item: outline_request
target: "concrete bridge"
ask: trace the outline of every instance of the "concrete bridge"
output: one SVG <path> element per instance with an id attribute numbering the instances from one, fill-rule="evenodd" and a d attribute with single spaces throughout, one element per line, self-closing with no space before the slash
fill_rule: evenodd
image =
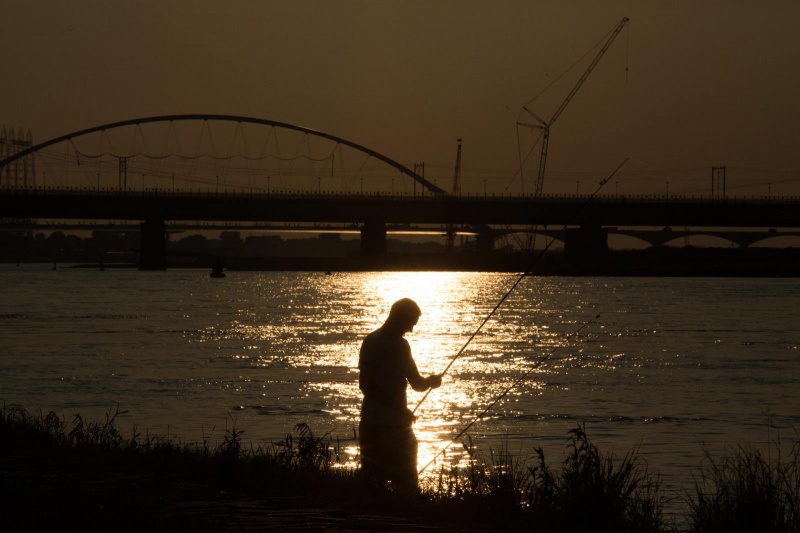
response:
<path id="1" fill-rule="evenodd" d="M 566 254 L 595 255 L 606 253 L 609 233 L 625 234 L 658 245 L 690 233 L 664 230 L 675 226 L 727 238 L 743 247 L 776 234 L 794 234 L 800 227 L 800 199 L 760 198 L 704 198 L 592 196 L 550 197 L 471 195 L 451 195 L 414 170 L 368 148 L 333 135 L 275 121 L 227 115 L 177 115 L 129 120 L 85 129 L 30 146 L 0 161 L 0 219 L 44 219 L 92 221 L 134 221 L 141 224 L 141 267 L 164 268 L 167 225 L 179 222 L 231 222 L 235 223 L 328 225 L 355 228 L 361 233 L 363 256 L 384 257 L 387 231 L 402 226 L 440 226 L 451 234 L 468 227 L 477 236 L 478 250 L 489 254 L 497 237 L 519 231 L 544 233 L 564 241 Z M 394 177 L 374 180 L 377 170 L 366 177 L 373 190 L 364 190 L 366 162 L 375 160 L 414 187 L 412 193 L 395 194 Z M 177 138 L 178 124 L 199 123 L 196 145 L 212 147 L 187 154 Z M 277 153 L 251 153 L 252 139 L 245 142 L 245 126 L 267 128 L 267 134 L 257 138 L 264 147 L 274 145 Z M 279 149 L 278 131 L 298 136 L 293 157 L 287 159 Z M 43 175 L 40 183 L 28 177 L 25 169 L 32 168 L 37 157 L 42 159 L 37 168 L 60 169 L 60 174 Z M 365 158 L 351 169 L 338 169 L 333 162 L 353 159 L 342 154 L 343 146 Z M 347 185 L 338 193 L 321 193 L 321 182 L 334 176 Z M 226 143 L 212 138 L 211 123 L 223 125 L 230 138 Z M 238 160 L 245 178 L 218 175 Z M 301 175 L 294 164 L 301 159 L 310 169 Z M 127 143 L 134 147 L 129 154 L 113 147 Z M 212 149 L 223 144 L 233 148 L 225 154 Z M 204 156 L 214 163 L 204 167 L 195 165 Z M 117 133 L 130 130 L 129 138 L 123 143 Z M 162 151 L 150 153 L 146 146 L 164 146 Z M 254 162 L 273 167 L 253 169 Z M 152 133 L 155 126 L 163 126 L 163 133 Z M 171 169 L 163 167 L 172 159 L 177 159 Z M 146 134 L 156 137 L 148 142 L 141 141 Z M 350 185 L 360 183 L 358 194 Z M 176 174 L 184 184 L 176 187 Z"/>
<path id="2" fill-rule="evenodd" d="M 458 196 L 408 196 L 377 194 L 366 195 L 177 193 L 155 190 L 131 193 L 115 191 L 2 189 L 0 193 L 0 217 L 8 219 L 55 219 L 72 220 L 141 221 L 142 241 L 142 265 L 146 268 L 164 268 L 167 222 L 186 221 L 299 224 L 357 229 L 361 232 L 363 254 L 377 258 L 385 254 L 387 231 L 409 226 L 439 226 L 457 231 L 472 228 L 477 237 L 479 251 L 490 252 L 497 236 L 522 231 L 536 231 L 564 241 L 567 254 L 592 255 L 606 253 L 608 234 L 628 235 L 656 245 L 689 235 L 703 234 L 723 237 L 743 246 L 778 235 L 798 235 L 800 204 L 799 200 L 775 200 L 730 199 L 723 201 L 693 199 L 635 198 L 553 198 Z M 673 227 L 694 228 L 690 231 L 665 229 Z"/>
<path id="3" fill-rule="evenodd" d="M 660 246 L 683 239 L 701 237 L 715 237 L 726 240 L 740 247 L 746 247 L 773 238 L 795 237 L 800 239 L 800 230 L 780 230 L 776 228 L 762 229 L 753 228 L 741 231 L 718 229 L 688 229 L 674 230 L 669 227 L 650 229 L 638 229 L 606 227 L 609 237 L 616 236 L 632 237 L 650 246 Z M 254 232 L 320 234 L 326 233 L 345 234 L 360 234 L 362 227 L 356 223 L 349 224 L 311 223 L 204 221 L 165 221 L 166 231 L 170 233 L 182 233 L 191 231 Z M 58 220 L 1 219 L 0 230 L 36 232 L 65 231 L 93 231 L 128 232 L 140 230 L 140 223 L 135 221 Z M 443 236 L 448 234 L 478 236 L 476 228 L 469 225 L 447 225 L 393 224 L 386 224 L 387 235 L 438 235 Z M 566 228 L 552 229 L 542 226 L 496 228 L 487 228 L 495 237 L 511 235 L 538 234 L 564 243 Z"/>

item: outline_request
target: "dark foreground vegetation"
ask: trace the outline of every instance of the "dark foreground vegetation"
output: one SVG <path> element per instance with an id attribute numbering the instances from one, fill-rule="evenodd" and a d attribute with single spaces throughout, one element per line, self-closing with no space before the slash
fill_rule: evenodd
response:
<path id="1" fill-rule="evenodd" d="M 75 530 L 86 531 L 157 531 L 168 530 L 223 531 L 247 529 L 261 531 L 308 531 L 331 530 L 366 531 L 468 530 L 585 531 L 775 531 L 798 532 L 800 521 L 800 441 L 796 442 L 788 457 L 765 457 L 758 451 L 742 447 L 721 460 L 709 460 L 695 485 L 695 493 L 686 497 L 689 511 L 685 524 L 668 523 L 663 516 L 664 499 L 655 476 L 649 474 L 634 449 L 622 458 L 600 452 L 580 426 L 569 432 L 566 456 L 552 467 L 538 448 L 536 466 L 528 466 L 504 451 L 479 458 L 468 440 L 463 444 L 470 458 L 466 468 L 441 467 L 435 481 L 413 496 L 392 493 L 391 487 L 370 487 L 354 469 L 341 467 L 338 444 L 326 435 L 318 437 L 303 422 L 282 441 L 266 447 L 244 447 L 240 430 L 230 429 L 223 441 L 213 446 L 206 441 L 190 445 L 169 439 L 139 435 L 123 436 L 114 425 L 116 413 L 99 422 L 90 422 L 76 415 L 70 424 L 54 413 L 32 415 L 20 409 L 4 408 L 0 420 L 0 513 L 5 531 Z"/>

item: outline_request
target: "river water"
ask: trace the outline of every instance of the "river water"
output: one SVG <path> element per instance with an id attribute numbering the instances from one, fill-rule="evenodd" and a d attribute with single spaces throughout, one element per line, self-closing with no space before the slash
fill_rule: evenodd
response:
<path id="1" fill-rule="evenodd" d="M 199 270 L 142 271 L 52 268 L 48 265 L 4 265 L 0 267 L 0 400 L 8 406 L 100 419 L 120 408 L 116 426 L 129 436 L 135 426 L 142 435 L 169 436 L 187 443 L 219 440 L 235 426 L 253 446 L 282 440 L 298 422 L 307 422 L 317 436 L 328 432 L 353 454 L 360 401 L 356 369 L 361 338 L 382 323 L 392 302 L 402 297 L 415 298 L 424 312 L 414 332 L 406 336 L 422 373 L 441 372 L 516 280 L 517 275 L 501 273 L 375 273 L 229 272 L 226 279 L 213 279 Z M 636 446 L 669 497 L 679 500 L 693 484 L 706 449 L 717 458 L 730 446 L 746 443 L 763 447 L 772 440 L 797 438 L 800 417 L 800 279 L 527 277 L 519 284 L 448 371 L 443 384 L 418 407 L 416 429 L 420 444 L 420 467 L 428 463 L 468 424 L 524 374 L 531 373 L 467 432 L 480 452 L 506 450 L 522 459 L 529 459 L 539 445 L 553 467 L 563 458 L 568 431 L 580 423 L 601 450 L 621 456 Z M 435 463 L 459 461 L 463 447 L 457 441 Z M 422 397 L 410 391 L 412 406 Z M 549 359 L 535 369 L 536 362 L 550 353 Z"/>

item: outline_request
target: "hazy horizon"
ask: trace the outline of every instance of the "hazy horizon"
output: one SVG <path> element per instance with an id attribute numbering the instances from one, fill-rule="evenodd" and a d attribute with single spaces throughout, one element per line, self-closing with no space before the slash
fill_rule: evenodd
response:
<path id="1" fill-rule="evenodd" d="M 618 178 L 621 194 L 661 194 L 667 185 L 673 195 L 708 189 L 712 166 L 726 165 L 728 190 L 743 195 L 797 195 L 800 190 L 800 165 L 797 161 L 800 80 L 791 67 L 800 61 L 800 43 L 795 34 L 800 5 L 787 1 L 644 2 L 616 1 L 554 3 L 513 1 L 490 4 L 476 1 L 406 2 L 356 1 L 330 2 L 244 1 L 225 5 L 209 2 L 27 2 L 5 1 L 0 36 L 7 79 L 0 89 L 3 105 L 0 126 L 31 129 L 35 143 L 88 127 L 139 117 L 189 113 L 235 114 L 286 122 L 330 133 L 369 147 L 407 165 L 424 161 L 428 177 L 452 177 L 457 138 L 463 138 L 462 179 L 464 190 L 482 191 L 486 179 L 490 191 L 518 190 L 519 153 L 536 138 L 517 131 L 523 104 L 548 119 L 584 72 L 610 31 L 625 16 L 631 19 L 552 129 L 544 193 L 575 193 L 577 182 L 606 176 L 626 158 L 631 158 Z M 526 170 L 525 190 L 532 190 L 534 172 Z"/>

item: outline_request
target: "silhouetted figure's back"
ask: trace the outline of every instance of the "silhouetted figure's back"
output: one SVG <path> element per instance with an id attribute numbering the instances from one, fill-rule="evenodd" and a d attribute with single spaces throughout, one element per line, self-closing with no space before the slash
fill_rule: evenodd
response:
<path id="1" fill-rule="evenodd" d="M 402 335 L 412 331 L 422 312 L 413 300 L 404 298 L 394 303 L 384 324 L 365 338 L 362 344 L 359 357 L 359 386 L 364 395 L 359 426 L 362 470 L 366 478 L 372 482 L 383 484 L 390 482 L 395 491 L 417 491 L 417 441 L 412 428 L 413 415 L 407 407 L 406 387 L 409 383 L 415 391 L 423 391 L 441 386 L 441 376 L 435 375 L 424 377 L 419 373 L 408 342 Z"/>

